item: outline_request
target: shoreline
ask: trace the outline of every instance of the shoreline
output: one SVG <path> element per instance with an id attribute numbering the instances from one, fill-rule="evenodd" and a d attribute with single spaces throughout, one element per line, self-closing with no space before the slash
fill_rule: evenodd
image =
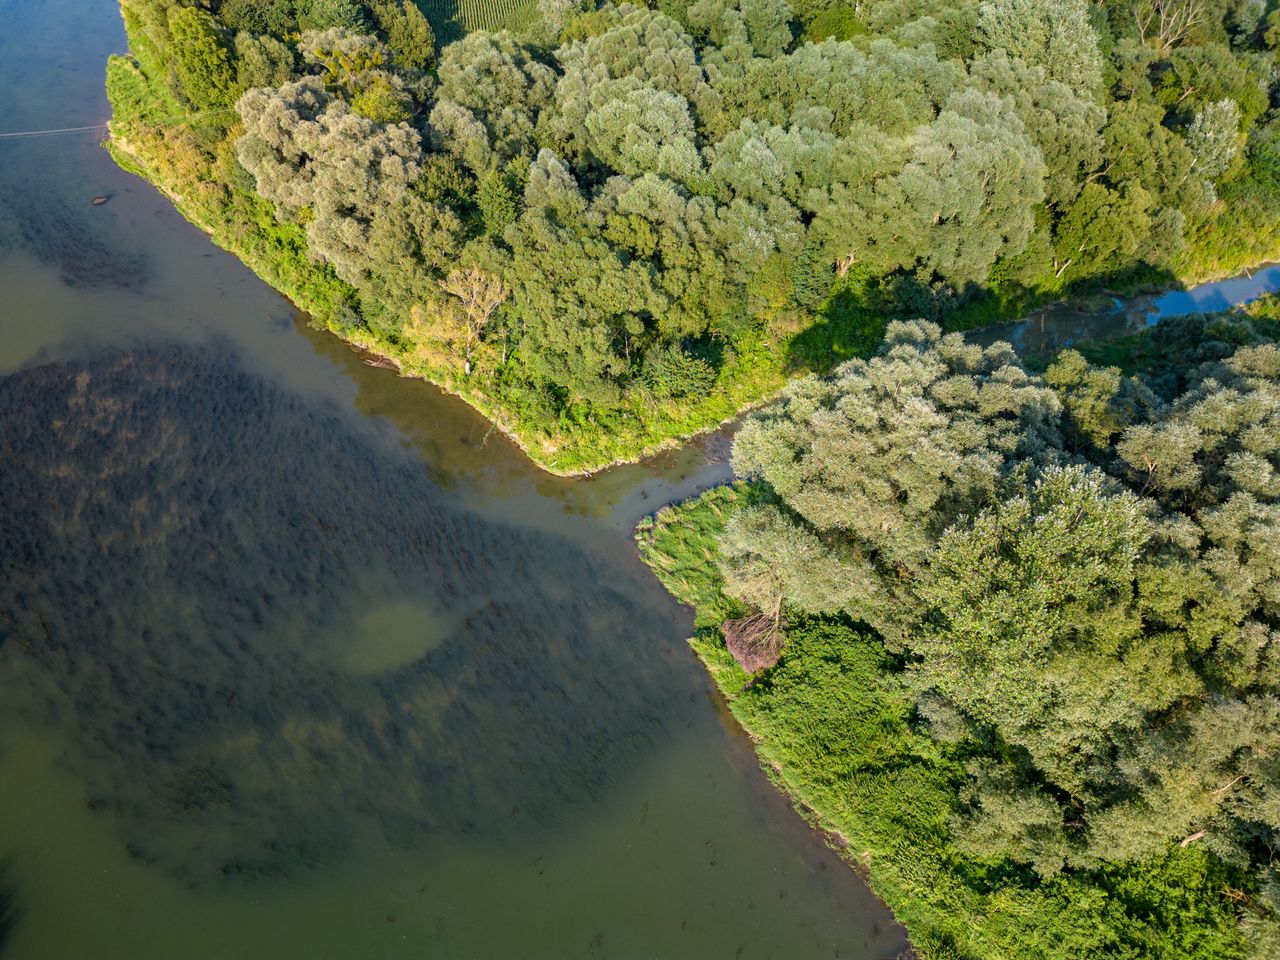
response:
<path id="1" fill-rule="evenodd" d="M 776 398 L 789 380 L 762 396 L 736 407 L 729 415 L 690 430 L 682 431 L 643 445 L 637 450 L 588 467 L 559 468 L 537 454 L 534 440 L 523 437 L 510 423 L 487 393 L 461 391 L 449 377 L 432 377 L 428 372 L 407 371 L 399 359 L 367 339 L 343 337 L 322 323 L 319 327 L 365 358 L 372 358 L 376 366 L 393 370 L 397 376 L 427 382 L 471 407 L 517 447 L 525 457 L 539 469 L 552 476 L 571 479 L 587 478 L 616 467 L 641 463 L 660 454 L 680 447 L 697 438 L 714 433 Z M 295 299 L 272 282 L 270 265 L 244 249 L 226 241 L 203 220 L 179 192 L 173 189 L 160 176 L 153 176 L 153 167 L 128 138 L 117 131 L 112 120 L 102 145 L 115 162 L 126 172 L 138 177 L 161 193 L 184 219 L 207 236 L 213 244 L 233 256 L 299 311 L 313 318 L 319 311 Z"/>
<path id="2" fill-rule="evenodd" d="M 735 406 L 732 412 L 720 419 L 662 437 L 621 455 L 582 467 L 559 467 L 538 452 L 536 439 L 523 436 L 504 414 L 497 401 L 480 391 L 460 389 L 451 376 L 434 376 L 428 371 L 406 370 L 400 359 L 380 347 L 372 338 L 343 337 L 323 323 L 320 327 L 375 365 L 393 370 L 397 376 L 425 381 L 471 407 L 520 450 L 523 455 L 540 470 L 552 476 L 571 479 L 587 478 L 620 466 L 638 464 L 704 436 L 720 431 L 749 413 L 775 400 L 792 378 L 748 402 Z M 323 311 L 316 305 L 301 303 L 272 282 L 272 264 L 221 236 L 180 193 L 169 186 L 135 145 L 117 129 L 113 118 L 102 145 L 119 167 L 147 182 L 169 200 L 180 215 L 207 236 L 213 244 L 230 253 L 301 312 L 313 318 Z M 1276 263 L 1277 259 L 1264 259 L 1236 271 L 1209 271 L 1200 278 L 1178 279 L 1181 286 L 1138 290 L 1124 299 L 1152 298 L 1224 280 Z M 1070 309 L 1075 299 L 1064 298 L 1050 302 L 1017 319 L 960 332 L 967 334 L 1026 322 L 1038 312 L 1053 309 Z"/>

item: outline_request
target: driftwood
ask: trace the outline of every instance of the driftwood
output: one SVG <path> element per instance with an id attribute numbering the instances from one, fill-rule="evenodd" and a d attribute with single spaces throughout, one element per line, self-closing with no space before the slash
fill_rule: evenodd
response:
<path id="1" fill-rule="evenodd" d="M 775 617 L 762 613 L 757 613 L 745 618 L 726 620 L 721 627 L 728 649 L 743 670 L 751 675 L 775 665 L 780 658 L 782 638 L 779 622 Z"/>

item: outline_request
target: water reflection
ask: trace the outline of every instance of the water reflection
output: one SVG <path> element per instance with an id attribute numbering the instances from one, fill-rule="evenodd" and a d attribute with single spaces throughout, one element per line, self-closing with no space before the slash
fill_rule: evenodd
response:
<path id="1" fill-rule="evenodd" d="M 1030 314 L 1019 322 L 989 327 L 965 334 L 970 341 L 986 345 L 998 341 L 1008 341 L 1025 357 L 1047 359 L 1062 350 L 1086 341 L 1114 339 L 1138 332 L 1165 319 L 1197 313 L 1218 312 L 1280 290 L 1280 263 L 1245 271 L 1240 275 L 1182 290 L 1173 290 L 1157 296 L 1140 296 L 1127 301 L 1104 296 L 1081 304 L 1054 304 Z"/>
<path id="2" fill-rule="evenodd" d="M 426 833 L 503 834 L 533 830 L 596 798 L 609 776 L 661 729 L 662 690 L 673 675 L 645 649 L 670 621 L 641 601 L 620 571 L 553 535 L 482 519 L 433 486 L 409 455 L 320 405 L 309 404 L 244 372 L 227 350 L 165 347 L 43 364 L 0 380 L 0 597 L 0 669 L 18 679 L 34 723 L 71 725 L 94 805 L 119 817 L 133 855 L 192 880 L 270 876 L 329 860 L 342 851 L 351 810 L 405 844 Z"/>
<path id="3" fill-rule="evenodd" d="M 0 955 L 3 955 L 6 944 L 18 919 L 18 910 L 16 894 L 8 884 L 8 872 L 7 863 L 0 861 Z"/>
<path id="4" fill-rule="evenodd" d="M 567 517 L 606 519 L 612 530 L 630 532 L 637 520 L 665 503 L 686 498 L 729 479 L 732 426 L 708 433 L 637 463 L 610 468 L 589 479 L 556 477 L 538 469 L 511 441 L 479 413 L 429 383 L 401 378 L 381 367 L 367 363 L 360 353 L 326 332 L 315 330 L 301 313 L 295 317 L 295 330 L 318 354 L 342 370 L 356 388 L 354 407 L 367 416 L 386 420 L 417 454 L 434 481 L 468 501 L 515 523 L 563 531 Z M 574 535 L 591 535 L 589 528 L 577 527 Z"/>

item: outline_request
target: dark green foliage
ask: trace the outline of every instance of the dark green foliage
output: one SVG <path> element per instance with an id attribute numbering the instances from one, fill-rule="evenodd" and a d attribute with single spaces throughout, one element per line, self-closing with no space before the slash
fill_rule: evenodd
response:
<path id="1" fill-rule="evenodd" d="M 713 387 L 715 380 L 715 371 L 705 359 L 689 354 L 678 345 L 673 344 L 660 349 L 646 359 L 645 368 L 646 384 L 659 397 L 676 397 L 705 392 Z"/>
<path id="2" fill-rule="evenodd" d="M 499 238 L 507 228 L 514 224 L 519 214 L 519 200 L 509 175 L 495 170 L 490 172 L 480 181 L 476 196 L 476 203 L 480 210 L 486 232 Z"/>
<path id="3" fill-rule="evenodd" d="M 417 5 L 411 0 L 374 0 L 368 5 L 398 64 L 410 69 L 423 70 L 430 66 L 435 58 L 435 37 L 430 25 Z"/>
<path id="4" fill-rule="evenodd" d="M 367 29 L 368 25 L 365 6 L 357 0 L 301 0 L 297 5 L 299 28 L 306 30 L 325 30 L 336 27 L 340 27 L 358 31 Z"/>
<path id="5" fill-rule="evenodd" d="M 812 309 L 820 305 L 828 296 L 835 278 L 832 265 L 823 258 L 819 249 L 813 244 L 806 244 L 796 258 L 792 278 L 793 298 L 801 308 Z"/>
<path id="6" fill-rule="evenodd" d="M 1272 123 L 1255 130 L 1249 139 L 1247 155 L 1250 174 L 1255 181 L 1273 190 L 1280 190 L 1280 128 Z"/>
<path id="7" fill-rule="evenodd" d="M 169 12 L 169 24 L 174 62 L 184 95 L 196 108 L 205 110 L 229 107 L 236 92 L 236 77 L 230 54 L 227 33 L 209 13 L 194 7 L 175 7 Z"/>

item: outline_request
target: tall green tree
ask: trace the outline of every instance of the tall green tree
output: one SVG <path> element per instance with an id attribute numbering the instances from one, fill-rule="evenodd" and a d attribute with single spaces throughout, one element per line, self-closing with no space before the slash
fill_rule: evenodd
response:
<path id="1" fill-rule="evenodd" d="M 236 74 L 228 43 L 229 37 L 210 13 L 195 7 L 174 7 L 169 10 L 168 22 L 174 64 L 184 96 L 198 109 L 212 110 L 230 107 L 237 93 Z"/>

